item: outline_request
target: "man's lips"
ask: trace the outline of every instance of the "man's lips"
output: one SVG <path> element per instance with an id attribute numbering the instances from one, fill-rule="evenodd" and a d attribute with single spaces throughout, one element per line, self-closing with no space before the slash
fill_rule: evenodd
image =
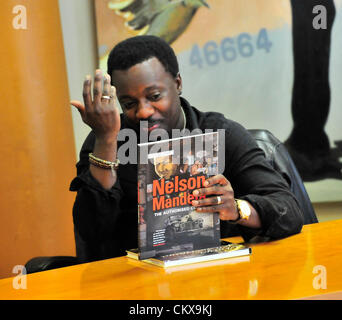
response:
<path id="1" fill-rule="evenodd" d="M 148 132 L 150 132 L 155 129 L 159 127 L 161 125 L 157 124 L 153 124 L 155 125 L 150 126 L 147 128 Z"/>
<path id="2" fill-rule="evenodd" d="M 162 121 L 153 121 L 149 122 L 145 123 L 146 124 L 142 126 L 142 129 L 149 132 L 162 126 Z"/>
<path id="3" fill-rule="evenodd" d="M 136 130 L 136 129 L 145 131 L 146 132 L 150 132 L 158 128 L 164 128 L 165 124 L 165 121 L 161 119 L 161 120 L 150 121 L 142 120 L 138 122 L 134 123 L 132 122 L 130 123 L 130 127 Z"/>

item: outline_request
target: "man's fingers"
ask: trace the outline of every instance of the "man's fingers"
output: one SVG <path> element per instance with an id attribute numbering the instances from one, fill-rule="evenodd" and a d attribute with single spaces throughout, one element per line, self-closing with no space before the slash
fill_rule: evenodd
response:
<path id="1" fill-rule="evenodd" d="M 111 87 L 110 80 L 110 76 L 107 74 L 106 73 L 104 80 L 103 91 L 103 95 L 108 96 L 110 96 Z M 109 101 L 108 99 L 107 101 Z"/>
<path id="2" fill-rule="evenodd" d="M 84 81 L 83 86 L 83 96 L 84 104 L 86 109 L 89 110 L 92 108 L 92 104 L 91 89 L 91 85 L 92 81 L 91 80 L 91 76 L 89 75 L 87 75 Z"/>
<path id="3" fill-rule="evenodd" d="M 70 104 L 77 108 L 77 109 L 80 113 L 83 118 L 83 116 L 85 111 L 85 107 L 81 102 L 76 100 L 72 100 L 71 102 L 70 100 Z"/>
<path id="4" fill-rule="evenodd" d="M 112 98 L 113 99 L 117 98 L 116 97 L 116 88 L 113 86 L 111 86 L 110 91 L 110 95 Z"/>
<path id="5" fill-rule="evenodd" d="M 101 69 L 97 69 L 95 73 L 94 83 L 93 92 L 94 103 L 99 106 L 101 105 L 102 89 L 102 82 L 103 76 L 102 78 L 102 73 Z"/>
<path id="6" fill-rule="evenodd" d="M 117 108 L 117 106 L 115 102 L 116 96 L 116 88 L 113 86 L 110 87 L 110 92 L 111 100 L 109 101 L 113 102 L 115 108 Z"/>
<path id="7" fill-rule="evenodd" d="M 218 174 L 218 175 L 213 176 L 207 179 L 204 184 L 205 187 L 211 186 L 217 184 L 219 184 L 223 186 L 228 185 L 230 185 L 230 183 L 222 174 Z"/>
<path id="8" fill-rule="evenodd" d="M 205 206 L 201 207 L 197 207 L 196 210 L 196 211 L 201 212 L 205 212 L 203 213 L 207 212 L 209 213 L 218 212 L 226 208 L 226 206 L 225 204 L 221 204 L 219 205 Z"/>
<path id="9" fill-rule="evenodd" d="M 197 189 L 193 191 L 193 195 L 195 196 L 208 195 L 221 195 L 229 191 L 226 186 L 222 186 L 216 185 L 215 186 L 203 188 Z"/>
<path id="10" fill-rule="evenodd" d="M 192 205 L 197 206 L 204 206 L 213 205 L 217 205 L 221 204 L 226 201 L 227 197 L 225 196 L 220 196 L 220 199 L 219 198 L 218 196 L 214 196 L 212 197 L 208 197 L 204 199 L 197 200 L 193 200 L 192 203 Z M 219 199 L 220 200 L 220 204 L 219 201 Z"/>

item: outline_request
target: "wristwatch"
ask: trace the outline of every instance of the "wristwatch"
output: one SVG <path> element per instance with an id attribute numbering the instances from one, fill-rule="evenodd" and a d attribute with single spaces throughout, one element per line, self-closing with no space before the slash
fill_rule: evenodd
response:
<path id="1" fill-rule="evenodd" d="M 246 200 L 235 199 L 235 201 L 237 209 L 239 215 L 237 219 L 233 220 L 228 220 L 228 222 L 234 224 L 238 223 L 241 219 L 246 220 L 248 220 L 251 214 L 251 210 Z"/>

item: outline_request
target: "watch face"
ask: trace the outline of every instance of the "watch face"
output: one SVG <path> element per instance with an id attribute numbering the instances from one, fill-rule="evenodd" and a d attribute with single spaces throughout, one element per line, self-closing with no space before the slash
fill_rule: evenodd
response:
<path id="1" fill-rule="evenodd" d="M 247 202 L 245 201 L 239 201 L 240 210 L 242 218 L 243 219 L 248 219 L 251 213 L 251 210 Z"/>

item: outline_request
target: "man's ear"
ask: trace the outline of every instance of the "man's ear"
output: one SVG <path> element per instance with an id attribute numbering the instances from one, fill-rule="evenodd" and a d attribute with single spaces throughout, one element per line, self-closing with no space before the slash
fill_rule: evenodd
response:
<path id="1" fill-rule="evenodd" d="M 176 77 L 175 78 L 177 89 L 179 95 L 183 94 L 182 93 L 182 79 L 180 75 L 180 73 L 177 73 Z"/>

